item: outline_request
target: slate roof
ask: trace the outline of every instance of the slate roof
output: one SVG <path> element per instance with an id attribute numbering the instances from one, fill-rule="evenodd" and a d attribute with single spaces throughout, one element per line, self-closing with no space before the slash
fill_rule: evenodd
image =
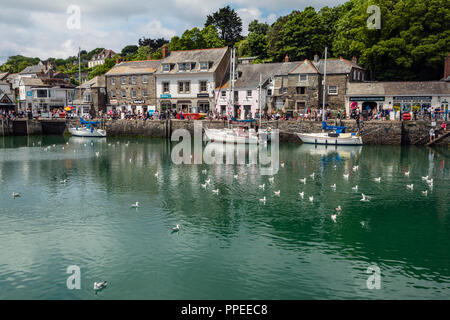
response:
<path id="1" fill-rule="evenodd" d="M 9 74 L 9 72 L 0 72 L 0 80 L 5 80 Z"/>
<path id="2" fill-rule="evenodd" d="M 292 69 L 289 73 L 292 74 L 315 74 L 319 73 L 318 69 L 316 67 L 310 60 L 306 59 L 305 60 L 297 64 L 297 66 Z M 328 70 L 328 65 L 327 68 Z"/>
<path id="3" fill-rule="evenodd" d="M 91 59 L 89 60 L 92 61 L 101 60 L 109 58 L 107 59 L 109 59 L 113 57 L 116 53 L 112 50 L 102 50 L 100 53 L 93 55 Z M 99 58 L 103 55 L 105 57 L 101 58 Z"/>
<path id="4" fill-rule="evenodd" d="M 379 95 L 383 96 L 398 95 L 420 96 L 421 95 L 450 95 L 450 83 L 441 81 L 407 81 L 403 82 L 397 81 L 399 82 L 349 82 L 347 89 L 347 96 L 354 95 L 364 96 L 365 95 Z"/>
<path id="5" fill-rule="evenodd" d="M 34 66 L 29 66 L 24 69 L 19 73 L 21 74 L 31 74 L 40 73 L 44 71 L 42 66 L 38 65 L 32 65 Z"/>
<path id="6" fill-rule="evenodd" d="M 154 73 L 158 70 L 162 60 L 145 60 L 143 61 L 132 61 L 122 62 L 116 65 L 105 74 L 106 76 L 121 75 L 143 74 L 147 74 Z"/>
<path id="7" fill-rule="evenodd" d="M 227 52 L 229 47 L 225 47 L 223 48 L 201 49 L 193 50 L 171 51 L 167 57 L 162 60 L 161 64 L 172 64 L 194 62 L 196 66 L 187 73 L 191 73 L 200 72 L 200 62 L 211 62 L 212 65 L 207 72 L 211 73 L 215 71 Z M 174 74 L 179 73 L 176 68 L 175 68 L 169 72 L 162 72 L 161 67 L 157 73 L 158 74 Z"/>
<path id="8" fill-rule="evenodd" d="M 335 59 L 331 58 L 327 60 L 327 74 L 346 74 L 350 73 L 352 68 L 355 68 L 363 70 L 365 69 L 363 68 L 357 64 L 356 64 L 349 60 L 348 60 L 341 57 L 337 59 Z M 324 68 L 325 60 L 321 59 L 317 62 L 312 62 L 317 69 L 322 75 L 324 72 Z"/>
<path id="9" fill-rule="evenodd" d="M 81 88 L 89 88 L 87 87 L 94 88 L 105 88 L 106 86 L 105 76 L 98 76 L 86 82 L 81 85 Z M 78 86 L 77 88 L 79 88 Z"/>

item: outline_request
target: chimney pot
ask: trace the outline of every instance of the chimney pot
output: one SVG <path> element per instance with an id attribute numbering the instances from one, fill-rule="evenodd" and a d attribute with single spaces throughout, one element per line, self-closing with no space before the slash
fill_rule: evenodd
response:
<path id="1" fill-rule="evenodd" d="M 163 44 L 162 51 L 163 59 L 165 59 L 170 54 L 168 46 L 165 44 L 164 46 Z"/>
<path id="2" fill-rule="evenodd" d="M 449 76 L 450 78 L 450 52 L 445 59 L 444 64 L 444 80 L 448 78 Z"/>
<path id="3" fill-rule="evenodd" d="M 316 53 L 314 56 L 314 62 L 319 62 L 319 55 Z"/>
<path id="4" fill-rule="evenodd" d="M 357 57 L 355 56 L 352 57 L 352 62 L 356 64 L 357 64 Z"/>
<path id="5" fill-rule="evenodd" d="M 289 62 L 289 56 L 287 53 L 284 59 L 284 62 Z"/>

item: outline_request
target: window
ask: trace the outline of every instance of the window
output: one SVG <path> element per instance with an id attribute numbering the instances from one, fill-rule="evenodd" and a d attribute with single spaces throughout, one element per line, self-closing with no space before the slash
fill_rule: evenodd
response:
<path id="1" fill-rule="evenodd" d="M 272 89 L 268 89 L 267 92 L 267 96 L 272 96 Z"/>
<path id="2" fill-rule="evenodd" d="M 200 70 L 208 70 L 209 68 L 209 62 L 200 62 Z"/>
<path id="3" fill-rule="evenodd" d="M 164 93 L 168 93 L 170 91 L 169 86 L 169 82 L 164 82 L 162 83 L 163 91 Z"/>
<path id="4" fill-rule="evenodd" d="M 85 93 L 84 96 L 84 102 L 92 102 L 92 97 L 89 93 Z"/>
<path id="5" fill-rule="evenodd" d="M 131 84 L 136 84 L 136 76 L 132 76 L 130 80 Z"/>
<path id="6" fill-rule="evenodd" d="M 356 80 L 357 77 L 356 74 L 357 73 L 355 69 L 353 75 L 353 80 Z"/>
<path id="7" fill-rule="evenodd" d="M 299 81 L 302 82 L 307 81 L 308 77 L 308 75 L 304 74 L 300 74 L 299 77 Z"/>
<path id="8" fill-rule="evenodd" d="M 123 76 L 121 78 L 121 84 L 124 85 L 126 84 L 126 78 L 127 77 Z"/>
<path id="9" fill-rule="evenodd" d="M 178 82 L 178 92 L 181 93 L 189 93 L 190 91 L 190 82 L 186 81 L 187 82 Z"/>
<path id="10" fill-rule="evenodd" d="M 112 77 L 111 80 L 111 85 L 115 85 L 116 81 L 115 83 L 115 77 Z"/>
<path id="11" fill-rule="evenodd" d="M 148 97 L 148 93 L 147 90 L 142 90 L 142 96 L 144 97 Z"/>
<path id="12" fill-rule="evenodd" d="M 333 95 L 337 95 L 338 93 L 338 87 L 336 86 L 329 86 L 328 89 L 328 94 Z"/>
<path id="13" fill-rule="evenodd" d="M 288 88 L 286 87 L 282 87 L 281 90 L 282 93 L 287 93 L 288 92 Z"/>
<path id="14" fill-rule="evenodd" d="M 361 78 L 361 72 L 358 72 L 358 80 L 362 79 Z"/>
<path id="15" fill-rule="evenodd" d="M 163 67 L 163 72 L 169 72 L 170 70 L 170 64 L 163 64 L 162 69 Z"/>
<path id="16" fill-rule="evenodd" d="M 122 90 L 121 93 L 122 98 L 126 98 L 126 91 L 124 90 Z"/>
<path id="17" fill-rule="evenodd" d="M 178 68 L 180 72 L 186 71 L 190 71 L 191 69 L 191 63 L 178 63 Z"/>
<path id="18" fill-rule="evenodd" d="M 144 75 L 142 77 L 142 83 L 147 83 L 147 77 L 148 76 Z"/>
<path id="19" fill-rule="evenodd" d="M 221 91 L 221 97 L 226 97 L 226 91 Z"/>
<path id="20" fill-rule="evenodd" d="M 246 95 L 248 97 L 252 97 L 252 90 L 247 90 Z"/>
<path id="21" fill-rule="evenodd" d="M 36 97 L 39 98 L 47 98 L 47 90 L 36 90 Z"/>
<path id="22" fill-rule="evenodd" d="M 305 87 L 297 87 L 296 89 L 296 93 L 299 94 L 305 94 Z"/>
<path id="23" fill-rule="evenodd" d="M 116 91 L 112 90 L 114 91 L 110 91 L 112 92 L 110 94 L 112 98 L 116 98 Z"/>
<path id="24" fill-rule="evenodd" d="M 136 90 L 131 90 L 131 98 L 136 98 Z"/>
<path id="25" fill-rule="evenodd" d="M 200 92 L 207 92 L 207 81 L 200 81 Z"/>

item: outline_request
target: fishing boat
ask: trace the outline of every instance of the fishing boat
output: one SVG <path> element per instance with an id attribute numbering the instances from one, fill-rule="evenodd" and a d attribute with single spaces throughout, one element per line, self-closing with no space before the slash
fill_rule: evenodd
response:
<path id="1" fill-rule="evenodd" d="M 329 145 L 364 145 L 361 136 L 357 133 L 345 133 L 346 127 L 340 126 L 328 126 L 324 120 L 323 123 L 323 132 L 317 133 L 295 133 L 304 143 L 312 144 Z"/>
<path id="2" fill-rule="evenodd" d="M 73 136 L 82 137 L 106 137 L 106 131 L 102 129 L 97 128 L 97 126 L 101 123 L 98 121 L 87 121 L 81 118 L 80 119 L 80 128 L 78 125 L 74 127 L 69 127 L 68 130 Z"/>

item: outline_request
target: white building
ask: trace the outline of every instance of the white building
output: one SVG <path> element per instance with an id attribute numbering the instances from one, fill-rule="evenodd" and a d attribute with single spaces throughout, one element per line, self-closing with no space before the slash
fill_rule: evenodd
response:
<path id="1" fill-rule="evenodd" d="M 161 66 L 156 75 L 156 92 L 158 100 L 158 106 L 160 110 L 173 109 L 187 113 L 204 113 L 210 111 L 215 104 L 215 88 L 223 85 L 225 80 L 229 65 L 229 56 L 230 52 L 228 48 L 220 48 L 196 50 L 175 51 L 169 53 L 167 47 L 164 47 L 163 52 L 164 59 L 161 62 Z"/>
<path id="2" fill-rule="evenodd" d="M 95 67 L 96 66 L 101 65 L 105 63 L 105 59 L 110 59 L 116 54 L 114 51 L 110 50 L 104 50 L 99 53 L 94 55 L 93 55 L 90 61 L 88 61 L 88 67 L 91 68 Z"/>

